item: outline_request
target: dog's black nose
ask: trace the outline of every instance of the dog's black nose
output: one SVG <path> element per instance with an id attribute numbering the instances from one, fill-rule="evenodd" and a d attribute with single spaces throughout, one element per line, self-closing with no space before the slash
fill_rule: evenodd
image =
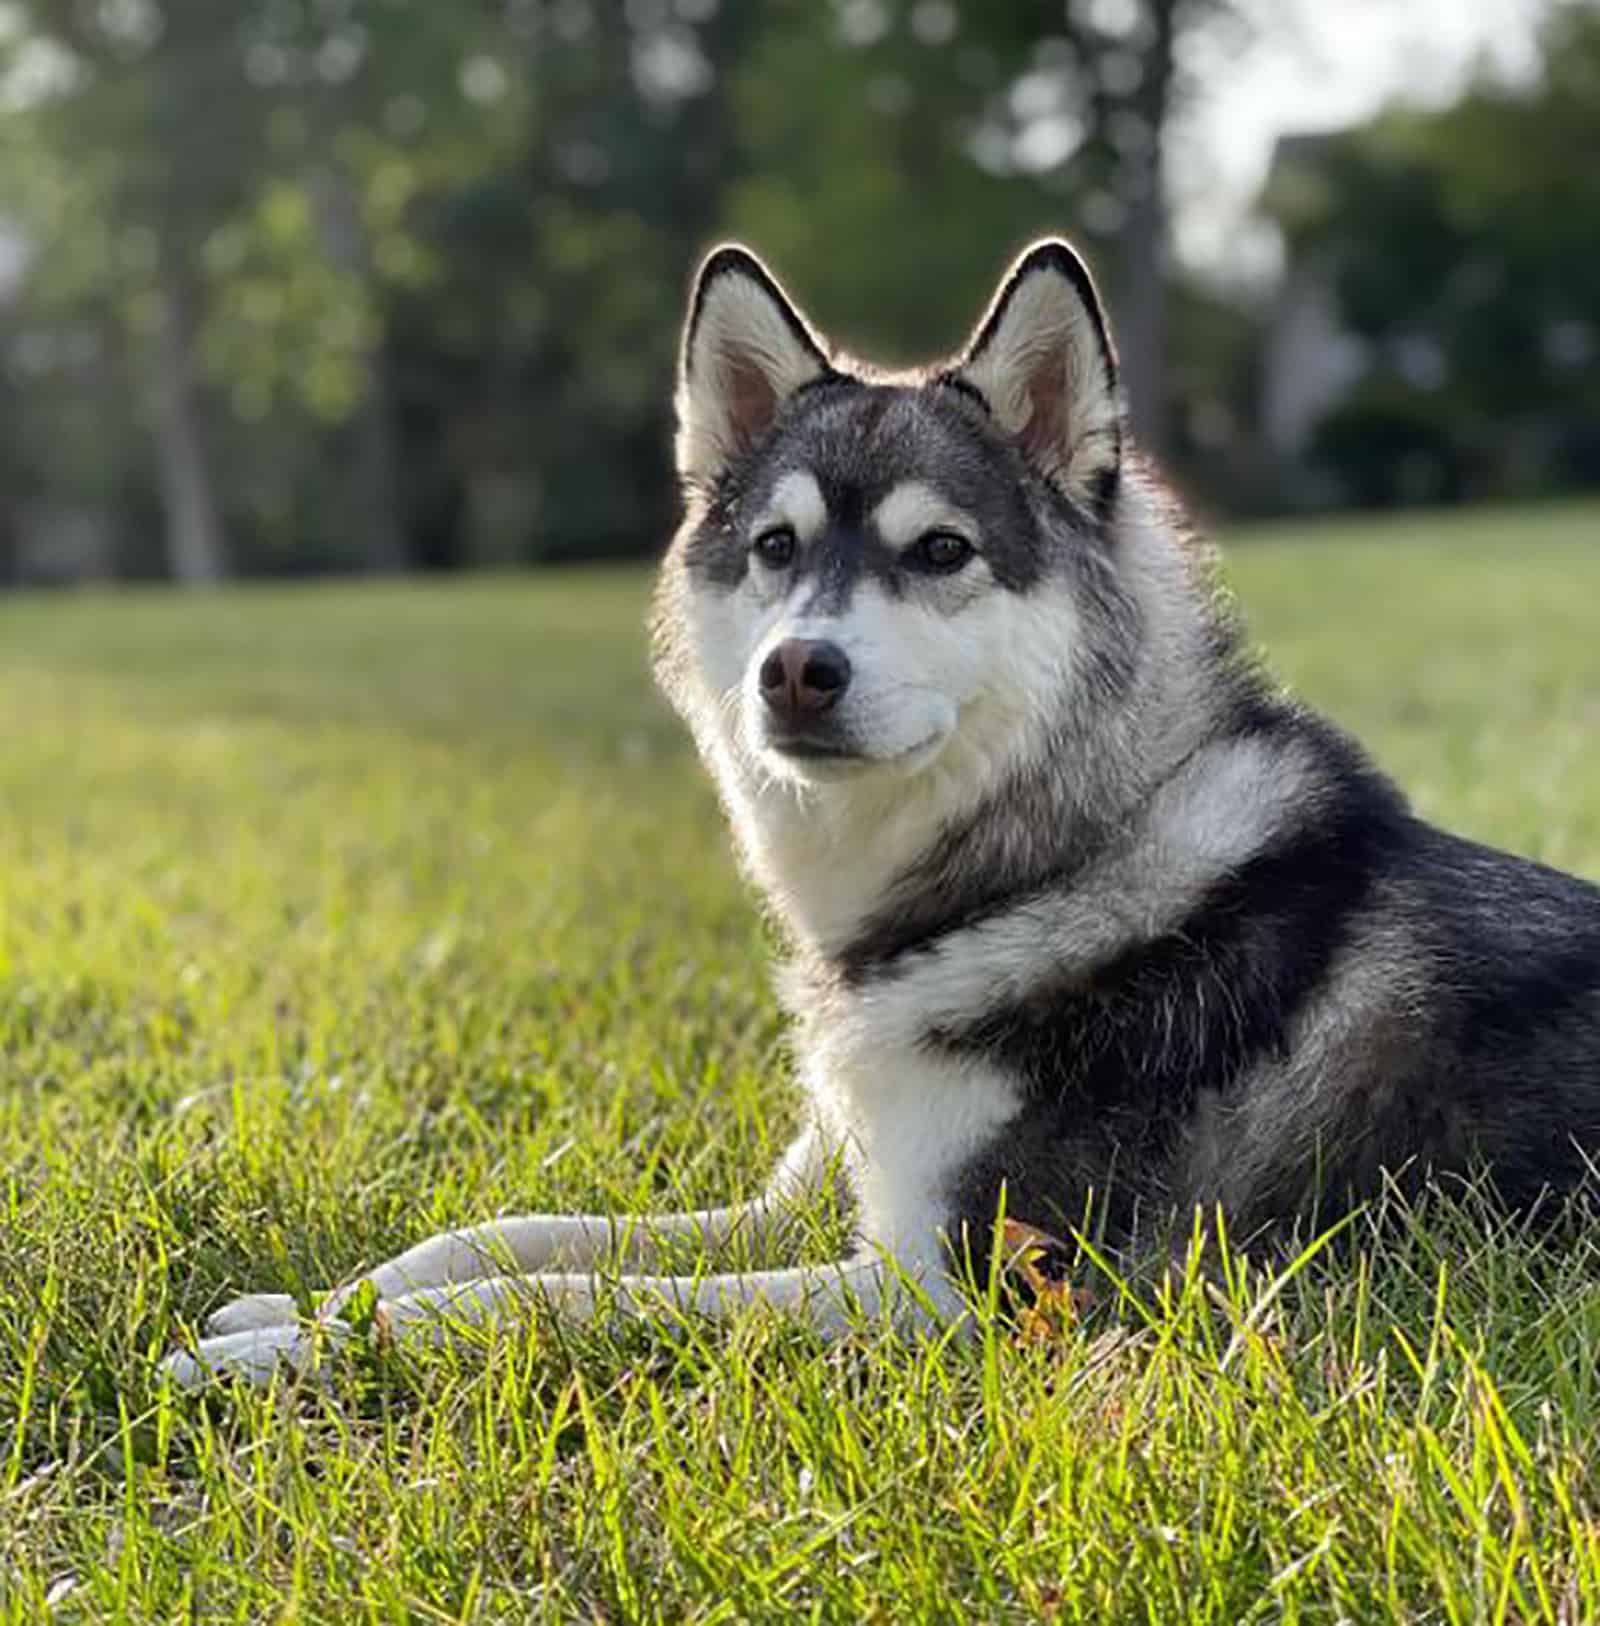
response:
<path id="1" fill-rule="evenodd" d="M 837 703 L 849 684 L 851 673 L 850 661 L 843 650 L 832 642 L 789 638 L 776 645 L 763 662 L 759 674 L 762 695 L 769 708 L 787 720 L 799 720 L 821 714 Z"/>

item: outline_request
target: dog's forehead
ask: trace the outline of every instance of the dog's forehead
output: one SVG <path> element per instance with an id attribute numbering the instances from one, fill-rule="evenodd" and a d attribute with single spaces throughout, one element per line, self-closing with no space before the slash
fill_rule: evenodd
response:
<path id="1" fill-rule="evenodd" d="M 971 420 L 970 410 L 947 390 L 931 387 L 859 385 L 821 390 L 801 402 L 775 438 L 765 462 L 760 495 L 767 498 L 785 478 L 801 472 L 814 480 L 832 518 L 858 523 L 897 488 L 913 482 L 929 488 L 960 508 L 987 507 L 1009 496 L 1000 456 Z"/>

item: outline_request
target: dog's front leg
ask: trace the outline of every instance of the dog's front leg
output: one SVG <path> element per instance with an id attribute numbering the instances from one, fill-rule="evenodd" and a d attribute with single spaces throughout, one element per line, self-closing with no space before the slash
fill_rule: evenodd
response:
<path id="1" fill-rule="evenodd" d="M 705 1210 L 651 1215 L 556 1215 L 508 1216 L 431 1236 L 396 1257 L 344 1283 L 324 1297 L 317 1314 L 323 1320 L 335 1318 L 353 1296 L 369 1283 L 380 1300 L 394 1300 L 418 1291 L 490 1278 L 589 1269 L 605 1261 L 632 1272 L 649 1268 L 667 1246 L 686 1243 L 711 1251 L 738 1237 L 757 1241 L 772 1228 L 774 1205 L 765 1196 L 754 1201 Z M 264 1293 L 239 1296 L 211 1315 L 205 1324 L 208 1335 L 221 1336 L 295 1322 L 300 1318 L 294 1299 L 286 1294 Z"/>
<path id="2" fill-rule="evenodd" d="M 383 1265 L 348 1282 L 325 1298 L 317 1313 L 333 1342 L 343 1335 L 338 1312 L 369 1281 L 381 1301 L 397 1302 L 415 1294 L 479 1281 L 584 1272 L 606 1261 L 625 1273 L 647 1270 L 668 1246 L 696 1246 L 708 1253 L 734 1244 L 769 1242 L 806 1197 L 819 1193 L 839 1177 L 839 1156 L 816 1130 L 808 1129 L 792 1144 L 760 1199 L 718 1208 L 656 1215 L 549 1215 L 508 1217 L 431 1237 Z M 287 1352 L 305 1347 L 296 1301 L 286 1294 L 254 1294 L 235 1299 L 207 1319 L 206 1334 L 193 1355 L 180 1351 L 168 1359 L 165 1369 L 185 1382 L 200 1381 L 208 1371 L 224 1368 L 263 1379 Z"/>
<path id="3" fill-rule="evenodd" d="M 351 1297 L 370 1282 L 379 1300 L 388 1303 L 435 1290 L 445 1291 L 486 1280 L 588 1272 L 605 1263 L 623 1274 L 647 1272 L 671 1246 L 695 1247 L 709 1254 L 737 1242 L 756 1244 L 771 1236 L 785 1209 L 765 1195 L 752 1201 L 703 1210 L 658 1214 L 590 1215 L 548 1215 L 504 1218 L 431 1237 L 401 1255 L 334 1291 L 319 1310 L 321 1318 L 336 1317 Z"/>
<path id="4" fill-rule="evenodd" d="M 566 1322 L 585 1322 L 604 1312 L 621 1321 L 694 1316 L 721 1321 L 759 1304 L 791 1316 L 824 1335 L 837 1336 L 862 1320 L 901 1307 L 918 1319 L 938 1314 L 934 1296 L 929 1296 L 919 1276 L 876 1254 L 864 1253 L 830 1264 L 783 1269 L 706 1275 L 626 1275 L 610 1283 L 588 1274 L 558 1273 L 496 1278 L 423 1290 L 379 1306 L 380 1323 L 401 1344 L 420 1346 L 447 1342 L 454 1329 L 514 1325 L 542 1310 Z"/>
<path id="5" fill-rule="evenodd" d="M 935 1326 L 959 1313 L 960 1299 L 945 1274 L 863 1253 L 829 1265 L 699 1276 L 627 1275 L 609 1283 L 589 1274 L 563 1273 L 489 1277 L 420 1289 L 379 1304 L 375 1317 L 381 1335 L 406 1348 L 423 1349 L 529 1321 L 541 1311 L 569 1323 L 590 1321 L 603 1312 L 620 1321 L 689 1317 L 723 1320 L 755 1306 L 766 1306 L 832 1338 L 865 1321 L 890 1318 L 914 1326 Z M 336 1347 L 351 1335 L 345 1322 L 333 1321 L 310 1325 L 273 1325 L 205 1340 L 194 1356 L 181 1352 L 168 1358 L 164 1369 L 179 1383 L 190 1387 L 222 1373 L 265 1384 L 279 1370 L 302 1371 L 314 1361 L 319 1345 Z"/>

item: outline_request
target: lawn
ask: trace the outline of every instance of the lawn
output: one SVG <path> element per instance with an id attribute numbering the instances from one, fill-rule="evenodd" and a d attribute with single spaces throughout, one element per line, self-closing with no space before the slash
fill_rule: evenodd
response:
<path id="1" fill-rule="evenodd" d="M 912 1620 L 1576 1622 L 1600 1618 L 1600 1246 L 1535 1247 L 1486 1215 L 1446 1211 L 1280 1282 L 1239 1264 L 1230 1280 L 1123 1299 L 1102 1279 L 1097 1310 L 1043 1338 L 1019 1339 L 988 1313 L 970 1347 L 919 1346 L 866 1336 L 832 1349 L 759 1315 L 725 1332 L 538 1328 L 448 1356 L 357 1355 L 320 1387 L 185 1398 L 156 1382 L 156 1358 L 236 1290 L 313 1292 L 441 1227 L 501 1211 L 705 1203 L 754 1187 L 794 1123 L 781 1028 L 766 981 L 767 934 L 733 872 L 712 797 L 645 673 L 643 573 L 592 572 L 464 582 L 0 599 L 0 1621 Z M 1233 549 L 1231 579 L 1280 674 L 1366 739 L 1427 813 L 1465 831 L 1600 878 L 1600 508 L 1566 506 L 1259 533 Z"/>

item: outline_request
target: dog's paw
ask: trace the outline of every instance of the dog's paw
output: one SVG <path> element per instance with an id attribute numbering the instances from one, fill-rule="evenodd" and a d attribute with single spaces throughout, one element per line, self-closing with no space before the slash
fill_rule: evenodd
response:
<path id="1" fill-rule="evenodd" d="M 182 1389 L 196 1389 L 222 1378 L 230 1378 L 265 1387 L 278 1374 L 297 1376 L 312 1368 L 320 1356 L 340 1346 L 350 1331 L 342 1322 L 323 1322 L 314 1327 L 292 1322 L 253 1327 L 203 1339 L 191 1350 L 176 1350 L 161 1363 L 161 1375 Z"/>
<path id="2" fill-rule="evenodd" d="M 297 1324 L 299 1319 L 296 1303 L 290 1295 L 261 1293 L 243 1295 L 231 1301 L 208 1317 L 205 1326 L 208 1337 L 214 1338 L 242 1332 L 280 1326 Z"/>

